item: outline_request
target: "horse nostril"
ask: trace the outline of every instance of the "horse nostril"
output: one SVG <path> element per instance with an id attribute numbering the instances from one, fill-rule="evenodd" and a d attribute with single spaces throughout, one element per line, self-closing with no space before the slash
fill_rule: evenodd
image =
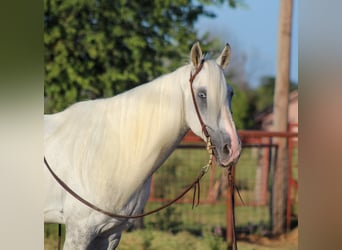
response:
<path id="1" fill-rule="evenodd" d="M 224 145 L 223 149 L 223 153 L 229 155 L 230 153 L 230 149 L 228 144 Z"/>

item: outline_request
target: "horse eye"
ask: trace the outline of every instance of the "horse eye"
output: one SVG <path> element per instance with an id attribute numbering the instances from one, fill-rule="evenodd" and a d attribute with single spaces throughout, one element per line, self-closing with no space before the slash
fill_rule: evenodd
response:
<path id="1" fill-rule="evenodd" d="M 233 99 L 234 93 L 232 90 L 229 94 L 229 98 L 231 101 L 232 97 Z"/>
<path id="2" fill-rule="evenodd" d="M 205 91 L 200 91 L 198 94 L 199 97 L 203 99 L 206 99 L 207 96 Z"/>

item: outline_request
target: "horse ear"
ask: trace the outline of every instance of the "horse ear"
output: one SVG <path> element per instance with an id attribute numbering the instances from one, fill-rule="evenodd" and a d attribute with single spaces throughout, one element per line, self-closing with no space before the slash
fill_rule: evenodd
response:
<path id="1" fill-rule="evenodd" d="M 230 45 L 227 43 L 221 54 L 217 59 L 216 61 L 217 63 L 223 70 L 228 66 L 230 58 L 230 51 L 231 53 Z"/>
<path id="2" fill-rule="evenodd" d="M 196 68 L 198 67 L 202 59 L 202 50 L 201 50 L 199 42 L 197 41 L 192 47 L 190 55 L 193 66 Z"/>

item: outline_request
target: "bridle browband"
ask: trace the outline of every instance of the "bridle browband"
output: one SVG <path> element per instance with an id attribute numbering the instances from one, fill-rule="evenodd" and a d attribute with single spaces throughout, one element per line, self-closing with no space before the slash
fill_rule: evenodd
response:
<path id="1" fill-rule="evenodd" d="M 196 69 L 195 74 L 190 73 L 190 78 L 189 80 L 192 97 L 197 116 L 199 121 L 201 125 L 202 131 L 206 138 L 207 149 L 209 154 L 209 159 L 208 164 L 203 167 L 198 175 L 192 183 L 178 196 L 164 205 L 156 209 L 143 213 L 135 215 L 123 215 L 110 212 L 100 208 L 83 198 L 74 191 L 61 179 L 57 175 L 52 169 L 44 155 L 44 162 L 47 168 L 56 181 L 71 195 L 82 203 L 90 208 L 95 210 L 101 213 L 113 218 L 126 219 L 132 219 L 141 218 L 155 213 L 161 210 L 170 206 L 179 200 L 183 197 L 193 188 L 194 188 L 192 208 L 199 205 L 200 199 L 200 182 L 201 178 L 205 175 L 208 170 L 213 164 L 213 158 L 214 154 L 213 150 L 214 146 L 212 145 L 210 136 L 207 130 L 207 127 L 203 121 L 196 100 L 193 87 L 193 82 L 197 75 L 202 70 L 205 59 L 201 59 L 200 65 Z M 231 174 L 231 166 L 228 169 L 228 178 L 229 188 L 232 188 L 232 192 L 235 186 L 232 181 Z M 59 236 L 58 249 L 60 248 L 61 234 L 61 227 L 59 223 Z M 237 249 L 236 245 L 235 234 L 235 229 L 233 235 L 233 243 L 235 247 L 230 249 Z M 232 217 L 233 229 L 235 227 L 234 211 Z M 232 203 L 234 209 L 234 191 L 232 193 Z M 197 191 L 197 201 L 195 205 L 196 195 Z"/>

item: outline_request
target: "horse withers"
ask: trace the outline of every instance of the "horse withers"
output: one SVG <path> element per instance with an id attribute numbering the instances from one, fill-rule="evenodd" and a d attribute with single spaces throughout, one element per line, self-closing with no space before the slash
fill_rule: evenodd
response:
<path id="1" fill-rule="evenodd" d="M 230 105 L 233 92 L 232 88 L 226 83 L 223 71 L 228 66 L 230 55 L 230 48 L 228 44 L 216 60 L 205 60 L 198 42 L 192 46 L 190 54 L 191 62 L 173 72 L 111 98 L 79 102 L 61 112 L 44 116 L 45 130 L 45 155 L 56 175 L 66 183 L 75 192 L 105 210 L 122 215 L 135 215 L 142 211 L 148 199 L 152 174 L 157 170 L 177 146 L 189 129 L 206 141 L 204 127 L 211 140 L 216 160 L 222 167 L 228 167 L 236 163 L 242 149 L 232 117 Z M 90 208 L 66 192 L 56 181 L 45 166 L 45 197 L 44 218 L 45 222 L 66 224 L 66 232 L 64 249 L 114 249 L 118 246 L 122 231 L 132 219 L 113 218 Z M 188 80 L 196 71 L 196 75 L 191 85 Z"/>

